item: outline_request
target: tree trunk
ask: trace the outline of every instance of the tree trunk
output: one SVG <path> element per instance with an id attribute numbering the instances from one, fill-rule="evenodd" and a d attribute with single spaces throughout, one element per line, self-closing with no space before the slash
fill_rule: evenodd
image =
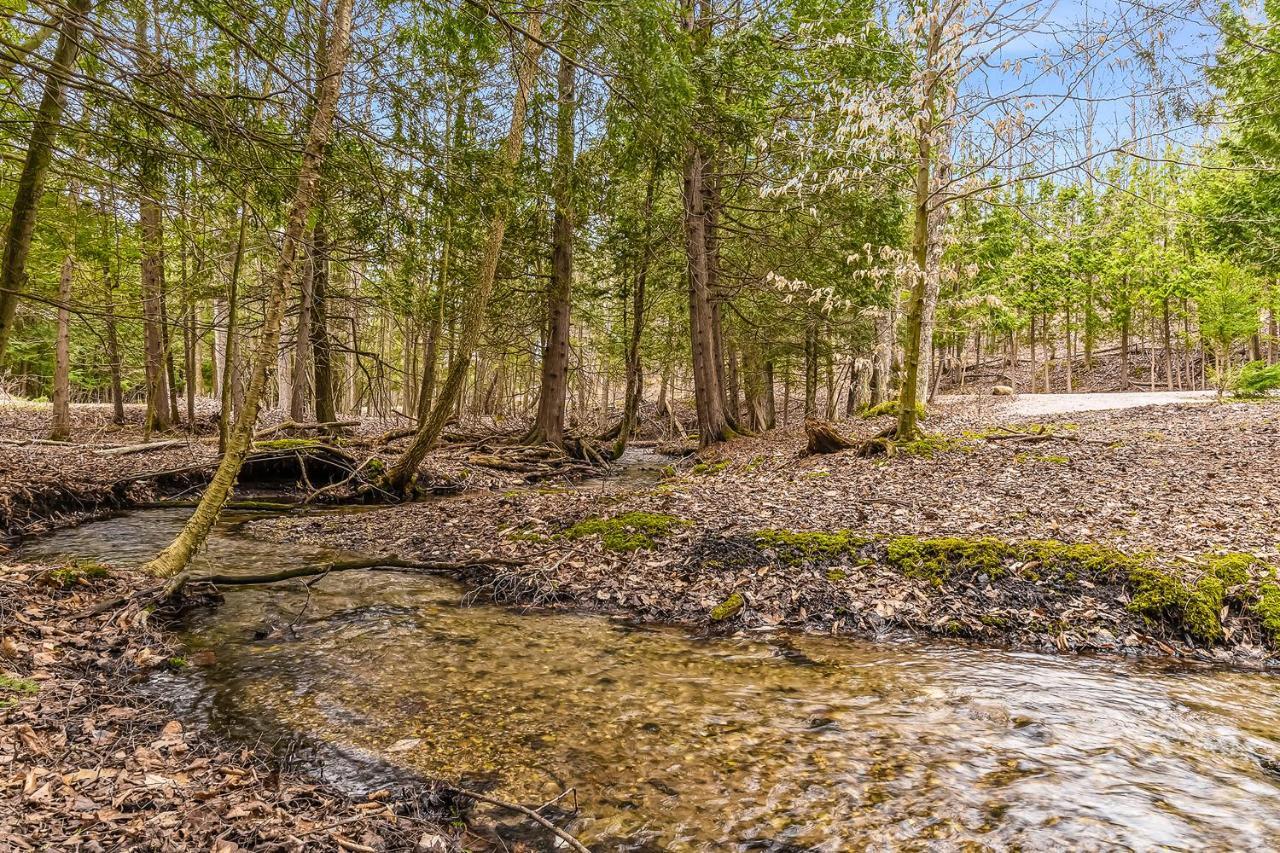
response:
<path id="1" fill-rule="evenodd" d="M 310 323 L 313 310 L 312 298 L 314 278 L 314 250 L 309 246 L 310 241 L 304 240 L 303 249 L 306 253 L 300 278 L 300 302 L 295 339 L 294 356 L 292 370 L 291 395 L 289 401 L 289 418 L 300 423 L 306 419 L 307 411 L 307 394 L 310 372 L 310 358 L 311 340 Z"/>
<path id="2" fill-rule="evenodd" d="M 34 119 L 22 170 L 17 182 L 0 269 L 0 362 L 3 362 L 12 330 L 18 299 L 27 286 L 26 262 L 29 253 L 40 204 L 65 103 L 67 81 L 76 62 L 87 15 L 92 5 L 91 0 L 68 0 L 62 20 L 58 42 L 44 82 L 41 100 Z"/>
<path id="3" fill-rule="evenodd" d="M 316 420 L 323 423 L 336 421 L 331 340 L 327 329 L 329 271 L 329 241 L 322 214 L 315 226 L 312 239 L 312 280 L 309 329 L 313 359 L 314 389 Z"/>
<path id="4" fill-rule="evenodd" d="M 72 284 L 75 258 L 73 245 L 68 247 L 63 260 L 59 278 L 54 380 L 53 385 L 53 416 L 49 440 L 63 441 L 70 437 L 69 385 L 70 377 L 70 305 L 72 294 Z"/>
<path id="5" fill-rule="evenodd" d="M 576 68 L 571 57 L 577 54 L 578 0 L 563 0 L 564 19 L 557 79 L 556 150 L 551 186 L 554 209 L 552 232 L 552 265 L 547 301 L 547 337 L 542 359 L 539 405 L 533 426 L 526 438 L 527 443 L 564 447 L 564 422 L 567 382 L 574 247 L 574 120 L 576 108 Z"/>
<path id="6" fill-rule="evenodd" d="M 226 305 L 225 346 L 220 385 L 221 389 L 219 431 L 219 451 L 225 453 L 237 402 L 237 377 L 238 285 L 243 263 L 247 226 L 247 200 L 242 197 L 238 235 L 232 262 L 232 268 L 228 285 Z"/>
<path id="7" fill-rule="evenodd" d="M 118 426 L 123 425 L 125 420 L 122 379 L 122 367 L 114 303 L 114 291 L 119 283 L 112 273 L 110 258 L 105 252 L 103 258 L 103 276 L 105 337 L 110 373 L 111 392 L 113 408 L 113 423 Z"/>
<path id="8" fill-rule="evenodd" d="M 807 420 L 817 418 L 817 403 L 816 399 L 818 379 L 818 360 L 816 323 L 810 321 L 805 327 L 804 350 L 804 364 L 805 368 L 804 381 L 804 416 Z"/>
<path id="9" fill-rule="evenodd" d="M 438 438 L 463 389 L 470 364 L 472 352 L 479 342 L 503 244 L 511 203 L 509 186 L 521 156 L 528 100 L 541 50 L 541 13 L 530 12 L 528 22 L 529 37 L 525 39 L 503 157 L 499 165 L 498 184 L 501 195 L 493 212 L 476 282 L 468 294 L 454 356 L 439 396 L 433 406 L 429 417 L 419 422 L 413 442 L 387 472 L 386 486 L 395 493 L 403 493 L 408 487 L 427 452 Z"/>
<path id="10" fill-rule="evenodd" d="M 661 162 L 656 156 L 650 170 L 642 213 L 643 228 L 640 258 L 632 290 L 632 321 L 626 358 L 626 385 L 623 414 L 614 449 L 614 458 L 622 453 L 637 423 L 643 392 L 643 373 L 641 359 L 641 343 L 643 338 L 647 280 L 652 251 L 652 225 L 654 198 L 661 169 Z"/>
<path id="11" fill-rule="evenodd" d="M 230 494 L 252 441 L 259 406 L 266 385 L 267 375 L 278 348 L 281 322 L 287 293 L 293 282 L 297 252 L 314 198 L 327 142 L 330 135 L 341 80 L 349 48 L 352 0 L 336 0 L 331 37 L 322 51 L 327 54 L 300 166 L 297 184 L 288 213 L 280 251 L 267 299 L 264 322 L 253 358 L 248 390 L 218 468 L 194 512 L 174 541 L 144 567 L 153 574 L 171 579 L 166 588 L 167 594 L 175 594 L 185 580 L 186 570 L 193 555 L 202 546 Z"/>

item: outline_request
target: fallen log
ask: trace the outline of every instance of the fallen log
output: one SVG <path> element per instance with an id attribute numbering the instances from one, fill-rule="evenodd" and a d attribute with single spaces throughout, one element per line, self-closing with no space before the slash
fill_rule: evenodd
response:
<path id="1" fill-rule="evenodd" d="M 187 444 L 187 439 L 171 439 L 163 441 L 135 444 L 95 450 L 93 454 L 101 456 L 119 456 L 183 446 Z"/>
<path id="2" fill-rule="evenodd" d="M 360 421 L 354 420 L 316 422 L 300 422 L 289 420 L 277 425 L 258 431 L 254 437 L 256 442 L 284 432 L 326 431 L 360 426 Z"/>
<path id="3" fill-rule="evenodd" d="M 337 572 L 361 570 L 419 572 L 428 573 L 452 573 L 467 569 L 493 565 L 516 566 L 524 565 L 525 561 L 494 557 L 465 561 L 449 561 L 427 562 L 409 560 L 393 556 L 340 560 L 291 568 L 275 572 L 243 575 L 216 574 L 189 578 L 188 583 L 207 583 L 217 586 L 235 586 L 268 584 L 303 577 L 319 576 Z"/>
<path id="4" fill-rule="evenodd" d="M 805 427 L 807 442 L 807 454 L 812 455 L 833 453 L 858 447 L 858 443 L 839 434 L 831 424 L 814 419 L 805 419 Z"/>

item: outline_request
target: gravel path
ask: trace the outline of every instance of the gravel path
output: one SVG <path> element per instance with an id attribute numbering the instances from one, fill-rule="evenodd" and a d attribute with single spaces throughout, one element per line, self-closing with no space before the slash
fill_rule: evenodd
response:
<path id="1" fill-rule="evenodd" d="M 1172 391 L 1105 393 L 1047 394 L 1025 394 L 1012 398 L 969 395 L 941 395 L 934 401 L 948 406 L 970 404 L 1007 418 L 1026 418 L 1079 412 L 1126 409 L 1157 405 L 1190 404 L 1210 403 L 1216 399 L 1216 391 Z"/>

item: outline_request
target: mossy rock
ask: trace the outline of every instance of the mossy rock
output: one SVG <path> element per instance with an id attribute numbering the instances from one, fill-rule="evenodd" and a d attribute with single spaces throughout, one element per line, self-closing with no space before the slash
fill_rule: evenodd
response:
<path id="1" fill-rule="evenodd" d="M 564 532 L 563 536 L 574 540 L 590 536 L 599 536 L 604 547 L 609 551 L 630 552 L 643 548 L 653 548 L 656 539 L 665 537 L 681 529 L 689 526 L 690 522 L 675 516 L 641 511 L 632 511 L 614 517 L 587 519 L 572 526 Z"/>
<path id="2" fill-rule="evenodd" d="M 0 708 L 6 708 L 15 704 L 22 697 L 36 694 L 39 689 L 39 685 L 31 679 L 0 673 Z"/>
<path id="3" fill-rule="evenodd" d="M 714 607 L 710 612 L 709 616 L 711 621 L 716 622 L 724 621 L 735 616 L 742 610 L 745 605 L 745 598 L 741 593 L 735 592 L 722 602 Z"/>
<path id="4" fill-rule="evenodd" d="M 103 579 L 110 576 L 111 572 L 109 567 L 101 563 L 90 560 L 73 560 L 65 565 L 44 574 L 40 579 L 45 585 L 65 590 L 81 584 L 88 584 L 95 580 Z"/>
<path id="5" fill-rule="evenodd" d="M 1200 560 L 1201 574 L 1194 582 L 1154 566 L 1142 566 L 1129 574 L 1134 593 L 1129 609 L 1148 618 L 1162 618 L 1178 623 L 1191 637 L 1206 643 L 1216 642 L 1224 636 L 1221 615 L 1230 602 L 1240 603 L 1243 611 L 1256 617 L 1273 643 L 1280 638 L 1280 588 L 1271 579 L 1255 585 L 1252 578 L 1255 571 L 1266 571 L 1274 579 L 1274 570 L 1252 555 L 1239 553 L 1206 556 Z"/>
<path id="6" fill-rule="evenodd" d="M 312 449 L 325 446 L 323 442 L 314 439 L 294 438 L 282 438 L 252 443 L 252 452 L 264 452 L 298 450 Z"/>

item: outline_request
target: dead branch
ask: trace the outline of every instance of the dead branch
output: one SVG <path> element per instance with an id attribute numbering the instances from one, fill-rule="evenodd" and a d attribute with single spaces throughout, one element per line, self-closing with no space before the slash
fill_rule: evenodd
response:
<path id="1" fill-rule="evenodd" d="M 187 444 L 186 439 L 173 439 L 164 441 L 127 445 L 117 447 L 95 450 L 95 455 L 104 456 L 119 456 L 183 446 Z"/>
<path id="2" fill-rule="evenodd" d="M 553 833 L 562 841 L 577 853 L 591 853 L 588 849 L 575 838 L 535 811 L 522 805 L 507 802 L 481 794 L 455 787 L 455 791 L 465 797 L 517 812 L 525 815 Z"/>

